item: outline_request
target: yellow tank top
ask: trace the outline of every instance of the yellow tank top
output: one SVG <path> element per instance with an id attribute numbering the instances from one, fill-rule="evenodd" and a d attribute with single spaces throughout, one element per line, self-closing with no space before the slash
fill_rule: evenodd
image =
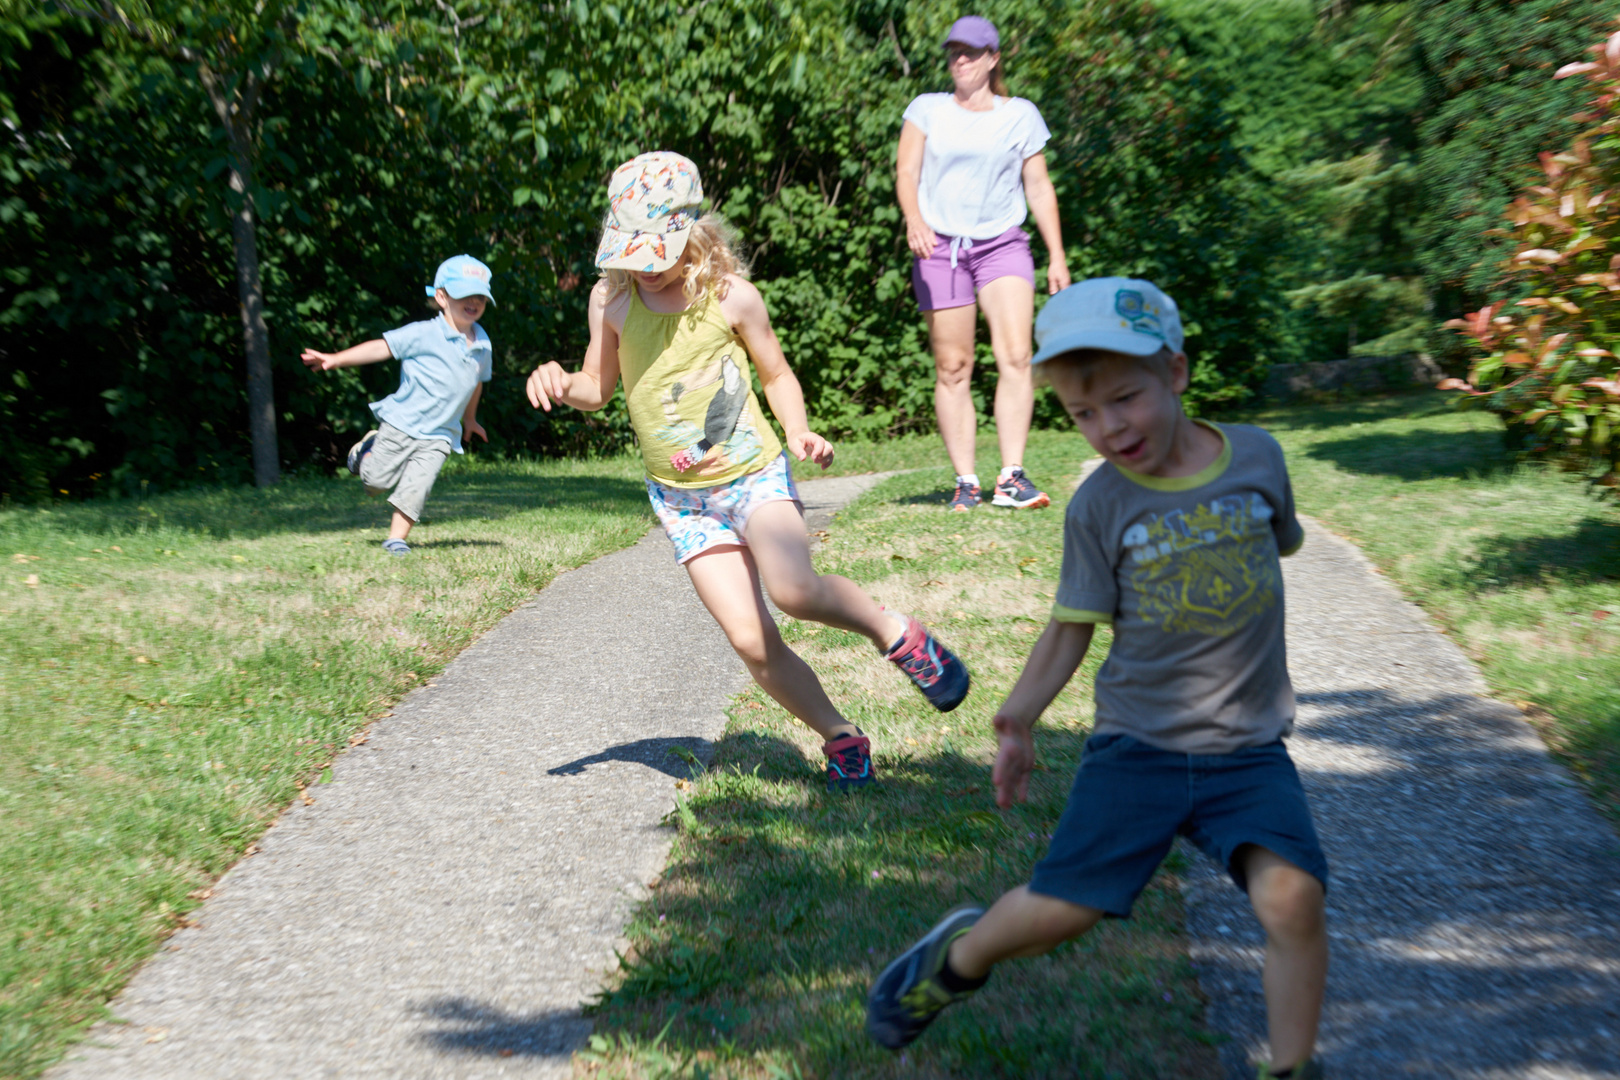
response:
<path id="1" fill-rule="evenodd" d="M 726 484 L 765 467 L 783 451 L 776 434 L 761 412 L 753 388 L 751 363 L 743 342 L 732 330 L 712 293 L 683 312 L 657 313 L 646 308 L 632 284 L 630 304 L 620 336 L 619 355 L 629 413 L 649 475 L 659 483 L 676 488 L 703 488 Z"/>

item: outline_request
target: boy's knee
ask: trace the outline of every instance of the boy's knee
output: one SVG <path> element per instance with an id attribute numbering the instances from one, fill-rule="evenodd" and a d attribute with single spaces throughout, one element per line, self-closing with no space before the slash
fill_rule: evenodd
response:
<path id="1" fill-rule="evenodd" d="M 1310 937 L 1320 933 L 1325 928 L 1325 894 L 1321 883 L 1309 873 L 1288 863 L 1267 868 L 1263 873 L 1251 879 L 1250 898 L 1257 918 L 1269 935 L 1292 938 Z"/>

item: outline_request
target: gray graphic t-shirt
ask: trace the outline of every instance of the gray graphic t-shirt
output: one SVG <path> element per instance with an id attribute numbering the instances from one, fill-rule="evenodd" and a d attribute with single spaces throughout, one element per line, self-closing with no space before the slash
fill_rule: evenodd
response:
<path id="1" fill-rule="evenodd" d="M 1114 641 L 1097 679 L 1095 733 L 1125 733 L 1160 748 L 1181 753 L 1220 754 L 1269 743 L 1291 731 L 1296 707 L 1286 665 L 1283 591 L 1279 555 L 1295 552 L 1303 541 L 1281 448 L 1266 431 L 1247 425 L 1205 425 L 1222 435 L 1225 446 L 1217 460 L 1196 476 L 1163 478 L 1131 473 L 1104 462 L 1078 489 L 1066 512 L 1064 560 L 1053 617 L 1061 621 L 1112 623 Z"/>

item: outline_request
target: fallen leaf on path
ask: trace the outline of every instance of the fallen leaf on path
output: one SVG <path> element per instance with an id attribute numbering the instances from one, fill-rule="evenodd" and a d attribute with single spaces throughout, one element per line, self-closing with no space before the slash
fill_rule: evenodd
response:
<path id="1" fill-rule="evenodd" d="M 168 1033 L 167 1029 L 152 1027 L 146 1027 L 144 1030 L 148 1033 L 148 1037 L 145 1041 L 148 1045 L 159 1042 L 165 1039 Z"/>
<path id="2" fill-rule="evenodd" d="M 29 587 L 36 588 L 39 586 L 40 582 L 39 578 L 37 574 L 31 574 L 26 578 L 24 580 L 24 584 Z"/>
<path id="3" fill-rule="evenodd" d="M 1597 610 L 1593 612 L 1593 618 L 1600 621 L 1608 618 L 1611 613 L 1606 610 Z"/>
<path id="4" fill-rule="evenodd" d="M 366 743 L 369 739 L 369 732 L 360 732 L 354 734 L 349 737 L 348 742 L 350 746 L 360 745 Z"/>
<path id="5" fill-rule="evenodd" d="M 213 891 L 211 887 L 196 889 L 187 894 L 189 899 L 202 900 L 208 900 L 212 895 Z"/>

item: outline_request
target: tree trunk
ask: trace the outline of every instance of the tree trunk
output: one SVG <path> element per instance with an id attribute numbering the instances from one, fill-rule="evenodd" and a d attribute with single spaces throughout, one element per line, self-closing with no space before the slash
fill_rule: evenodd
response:
<path id="1" fill-rule="evenodd" d="M 232 158 L 228 183 L 240 201 L 232 210 L 232 231 L 248 379 L 249 417 L 255 485 L 265 487 L 279 483 L 279 456 L 267 327 L 264 316 L 264 299 L 256 241 L 256 223 L 253 209 L 251 152 L 248 133 L 231 126 Z"/>

